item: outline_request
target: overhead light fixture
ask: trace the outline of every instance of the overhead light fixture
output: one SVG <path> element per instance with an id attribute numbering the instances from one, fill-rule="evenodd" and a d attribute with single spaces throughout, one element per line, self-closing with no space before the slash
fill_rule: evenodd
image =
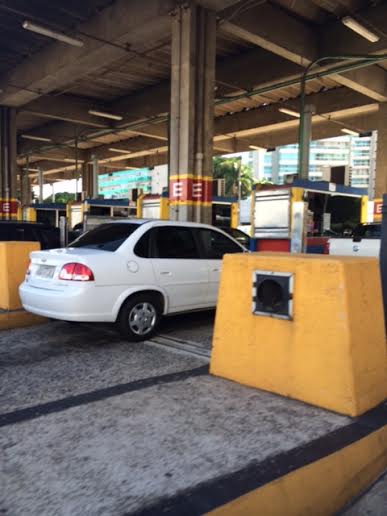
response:
<path id="1" fill-rule="evenodd" d="M 25 168 L 22 170 L 26 171 L 31 172 L 40 172 L 40 170 L 35 168 Z"/>
<path id="2" fill-rule="evenodd" d="M 52 139 L 44 137 L 37 136 L 25 134 L 21 134 L 21 138 L 30 140 L 46 142 L 51 142 L 52 140 Z"/>
<path id="3" fill-rule="evenodd" d="M 65 162 L 74 163 L 78 162 L 78 164 L 82 164 L 84 161 L 79 159 L 69 158 L 64 158 L 63 161 Z"/>
<path id="4" fill-rule="evenodd" d="M 359 133 L 350 129 L 344 128 L 340 130 L 343 131 L 341 132 L 354 136 L 359 136 Z"/>
<path id="5" fill-rule="evenodd" d="M 101 111 L 94 110 L 90 110 L 87 112 L 91 115 L 97 116 L 114 120 L 120 121 L 124 118 L 122 116 L 109 113 Z"/>
<path id="6" fill-rule="evenodd" d="M 114 148 L 109 148 L 108 150 L 112 152 L 123 154 L 127 154 L 131 153 L 131 151 L 122 149 Z"/>
<path id="7" fill-rule="evenodd" d="M 68 36 L 63 33 L 51 30 L 50 28 L 42 26 L 27 20 L 23 22 L 23 28 L 30 31 L 49 37 L 76 47 L 83 47 L 84 43 L 82 40 Z"/>
<path id="8" fill-rule="evenodd" d="M 298 118 L 300 118 L 300 113 L 297 112 L 287 108 L 279 108 L 278 111 L 285 114 Z"/>
<path id="9" fill-rule="evenodd" d="M 368 29 L 353 18 L 349 16 L 346 16 L 341 20 L 344 25 L 364 38 L 373 43 L 379 41 L 380 37 L 376 34 Z"/>
<path id="10" fill-rule="evenodd" d="M 253 145 L 249 145 L 250 150 L 251 149 L 258 150 L 266 150 L 261 147 Z"/>

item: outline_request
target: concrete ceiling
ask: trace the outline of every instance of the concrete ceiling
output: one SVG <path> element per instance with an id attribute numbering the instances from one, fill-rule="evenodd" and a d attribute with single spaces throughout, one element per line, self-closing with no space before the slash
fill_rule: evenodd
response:
<path id="1" fill-rule="evenodd" d="M 18 108 L 18 133 L 52 139 L 49 143 L 18 139 L 19 164 L 24 163 L 26 154 L 55 178 L 69 174 L 74 167 L 69 160 L 77 158 L 88 162 L 95 153 L 106 167 L 139 166 L 165 162 L 168 136 L 167 125 L 169 107 L 170 43 L 170 13 L 178 2 L 174 0 L 89 0 L 80 2 L 75 0 L 0 0 L 0 28 L 6 27 L 0 37 L 0 103 Z M 202 4 L 216 10 L 218 15 L 214 152 L 221 153 L 250 149 L 250 145 L 271 146 L 296 140 L 297 120 L 278 111 L 281 106 L 298 110 L 299 79 L 304 67 L 318 57 L 326 55 L 387 52 L 387 40 L 383 20 L 387 20 L 387 2 L 374 0 L 212 0 L 198 0 Z M 384 62 L 359 69 L 317 78 L 307 83 L 308 100 L 316 107 L 314 135 L 339 133 L 343 126 L 364 130 L 373 130 L 378 103 L 387 101 L 387 74 Z M 72 47 L 24 30 L 21 23 L 27 19 L 83 40 L 83 48 Z M 378 43 L 370 43 L 341 24 L 341 17 L 350 15 L 379 35 Z M 123 121 L 114 122 L 88 114 L 90 108 L 122 115 Z M 121 156 L 108 150 L 113 145 L 126 152 Z M 9 41 L 15 41 L 15 53 L 9 50 Z M 323 70 L 334 65 L 328 62 Z"/>

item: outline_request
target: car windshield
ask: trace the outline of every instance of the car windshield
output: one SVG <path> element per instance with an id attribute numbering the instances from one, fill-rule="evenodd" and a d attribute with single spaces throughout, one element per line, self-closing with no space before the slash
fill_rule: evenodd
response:
<path id="1" fill-rule="evenodd" d="M 68 247 L 77 248 L 87 248 L 96 249 L 113 252 L 117 250 L 123 243 L 141 224 L 135 223 L 110 223 L 108 224 L 103 224 L 85 233 L 68 245 Z"/>
<path id="2" fill-rule="evenodd" d="M 373 238 L 378 239 L 376 238 L 381 238 L 381 224 L 364 224 L 356 227 L 354 231 L 353 236 L 356 238 Z"/>

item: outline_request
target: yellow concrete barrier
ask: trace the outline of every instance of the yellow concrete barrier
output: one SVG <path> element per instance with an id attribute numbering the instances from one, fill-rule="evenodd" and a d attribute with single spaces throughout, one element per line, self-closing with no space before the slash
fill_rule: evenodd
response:
<path id="1" fill-rule="evenodd" d="M 35 251 L 40 249 L 40 244 L 37 242 L 0 242 L 0 309 L 7 310 L 15 310 L 21 308 L 21 304 L 18 292 L 19 285 L 23 282 L 26 270 L 28 265 L 30 252 Z"/>
<path id="2" fill-rule="evenodd" d="M 271 516 L 303 516 L 307 515 L 322 516 L 334 514 L 369 486 L 387 468 L 387 425 L 345 448 L 344 448 L 304 467 L 298 469 L 244 495 L 208 513 L 212 516 L 254 516 L 258 515 Z"/>
<path id="3" fill-rule="evenodd" d="M 256 253 L 248 255 L 228 255 L 224 259 L 216 319 L 210 370 L 212 374 L 233 380 L 240 383 L 300 400 L 347 415 L 357 416 L 374 407 L 387 398 L 387 363 L 381 290 L 377 260 L 372 258 L 335 257 L 318 255 L 292 255 L 285 253 Z M 293 319 L 289 320 L 254 314 L 252 309 L 253 297 L 253 275 L 254 271 L 270 271 L 293 274 Z"/>
<path id="4" fill-rule="evenodd" d="M 26 327 L 34 325 L 41 324 L 48 321 L 42 317 L 36 315 L 25 311 L 24 309 L 19 309 L 17 310 L 12 310 L 0 311 L 0 330 L 7 330 L 17 328 Z"/>

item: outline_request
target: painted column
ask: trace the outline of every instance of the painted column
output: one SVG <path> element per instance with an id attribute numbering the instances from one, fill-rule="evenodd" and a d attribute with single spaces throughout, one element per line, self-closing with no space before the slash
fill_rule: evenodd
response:
<path id="1" fill-rule="evenodd" d="M 215 69 L 216 37 L 216 20 L 215 13 L 195 5 L 183 5 L 174 11 L 172 17 L 172 50 L 169 165 L 169 182 L 170 216 L 171 220 L 192 221 L 211 223 L 212 215 L 211 203 L 212 199 L 212 169 Z"/>
<path id="2" fill-rule="evenodd" d="M 16 193 L 17 165 L 16 158 L 16 109 L 2 106 L 0 108 L 0 197 L 1 201 L 0 208 L 0 218 L 8 219 L 17 212 Z"/>
<path id="3" fill-rule="evenodd" d="M 369 177 L 368 194 L 369 200 L 373 200 L 375 196 L 375 190 L 376 168 L 377 142 L 378 133 L 374 130 L 372 132 L 370 144 L 370 150 L 369 155 L 370 159 L 369 166 Z"/>
<path id="4" fill-rule="evenodd" d="M 43 172 L 41 168 L 38 168 L 38 182 L 39 190 L 38 199 L 39 203 L 43 203 L 43 191 L 44 181 Z"/>
<path id="5" fill-rule="evenodd" d="M 381 198 L 387 191 L 387 105 L 382 102 L 379 106 L 377 125 L 378 134 L 377 139 L 376 162 L 375 183 L 375 198 Z"/>
<path id="6" fill-rule="evenodd" d="M 93 200 L 98 198 L 98 173 L 99 175 L 98 166 L 98 159 L 94 154 L 92 157 L 92 187 L 91 191 Z"/>
<path id="7" fill-rule="evenodd" d="M 301 179 L 308 180 L 309 178 L 309 170 L 310 150 L 310 146 L 312 134 L 312 117 L 315 110 L 314 106 L 310 105 L 306 105 L 304 111 L 304 120 L 301 137 L 301 141 L 298 143 L 303 147 L 302 160 L 300 166 L 301 175 Z"/>

